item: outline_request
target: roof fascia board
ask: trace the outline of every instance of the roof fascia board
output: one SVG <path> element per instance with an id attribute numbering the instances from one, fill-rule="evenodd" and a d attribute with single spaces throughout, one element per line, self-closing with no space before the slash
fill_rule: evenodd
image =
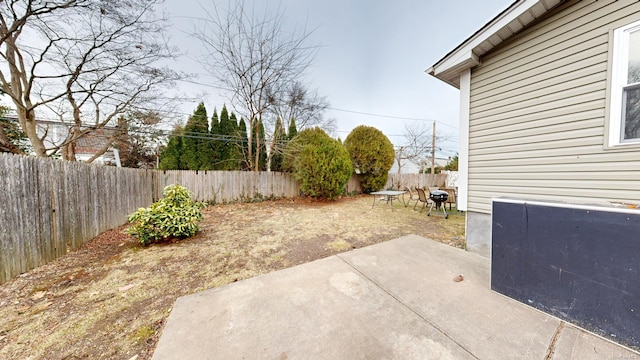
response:
<path id="1" fill-rule="evenodd" d="M 443 64 L 437 64 L 427 70 L 428 73 L 436 76 L 442 73 L 444 73 L 457 70 L 462 71 L 468 68 L 473 67 L 479 65 L 480 61 L 477 55 L 476 55 L 471 51 L 464 53 L 459 53 L 455 60 L 451 62 L 447 65 Z"/>
<path id="2" fill-rule="evenodd" d="M 539 2 L 541 0 L 518 0 L 488 23 L 433 66 L 426 72 L 437 77 L 439 73 L 445 72 L 463 63 L 473 64 L 473 49 L 498 32 L 498 31 L 523 14 Z"/>

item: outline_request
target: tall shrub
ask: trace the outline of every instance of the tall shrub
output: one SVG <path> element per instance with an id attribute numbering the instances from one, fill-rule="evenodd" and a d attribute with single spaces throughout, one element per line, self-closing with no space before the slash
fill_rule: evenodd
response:
<path id="1" fill-rule="evenodd" d="M 361 186 L 364 192 L 368 192 L 377 191 L 383 188 L 387 181 L 388 173 L 392 166 L 394 161 L 394 151 L 392 143 L 389 140 L 381 131 L 373 127 L 361 125 L 355 128 L 347 137 L 344 142 L 345 147 L 349 153 L 353 167 L 360 181 Z"/>
<path id="2" fill-rule="evenodd" d="M 349 155 L 345 148 L 336 140 L 331 138 L 320 128 L 302 130 L 291 142 L 287 148 L 287 159 L 284 163 L 289 163 L 293 171 L 294 178 L 300 182 L 302 192 L 308 196 L 332 199 L 343 193 L 352 171 Z"/>

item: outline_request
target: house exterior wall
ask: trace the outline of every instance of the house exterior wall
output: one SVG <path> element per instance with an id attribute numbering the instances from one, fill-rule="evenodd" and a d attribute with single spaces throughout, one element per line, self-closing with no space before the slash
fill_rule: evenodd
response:
<path id="1" fill-rule="evenodd" d="M 607 92 L 612 30 L 616 28 L 640 19 L 640 3 L 636 0 L 567 1 L 539 21 L 483 56 L 480 65 L 472 69 L 470 84 L 468 162 L 468 211 L 472 214 L 491 214 L 491 198 L 510 197 L 538 200 L 556 200 L 581 203 L 597 203 L 613 201 L 636 203 L 640 201 L 640 145 L 636 144 L 610 148 L 606 146 Z M 467 240 L 476 243 L 480 240 L 470 238 L 468 233 Z M 490 228 L 490 220 L 483 227 Z M 478 216 L 480 220 L 489 218 Z"/>

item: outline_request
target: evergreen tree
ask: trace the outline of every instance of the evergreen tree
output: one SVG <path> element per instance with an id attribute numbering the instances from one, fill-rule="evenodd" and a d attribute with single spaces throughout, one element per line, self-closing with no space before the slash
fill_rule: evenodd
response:
<path id="1" fill-rule="evenodd" d="M 289 127 L 288 130 L 288 139 L 290 140 L 297 135 L 297 130 L 295 122 L 295 119 L 292 117 L 290 121 Z"/>
<path id="2" fill-rule="evenodd" d="M 451 159 L 450 157 L 450 159 L 444 168 L 444 170 L 453 171 L 458 171 L 458 155 L 456 152 L 456 155 Z"/>
<path id="3" fill-rule="evenodd" d="M 199 170 L 215 170 L 216 144 L 214 140 L 210 134 L 209 123 L 208 118 L 205 117 L 207 127 L 203 128 L 203 132 L 201 136 L 200 142 L 198 147 L 201 164 Z"/>
<path id="4" fill-rule="evenodd" d="M 214 170 L 220 170 L 220 153 L 221 143 L 219 139 L 219 121 L 216 107 L 214 110 L 211 120 L 210 133 L 212 138 L 211 142 L 213 157 L 212 162 L 212 166 Z"/>
<path id="5" fill-rule="evenodd" d="M 347 150 L 351 158 L 353 167 L 357 174 L 363 191 L 367 193 L 380 190 L 385 186 L 388 178 L 388 173 L 393 164 L 395 156 L 393 145 L 388 138 L 379 130 L 371 126 L 360 125 L 351 131 L 344 142 L 344 146 Z"/>
<path id="6" fill-rule="evenodd" d="M 163 170 L 181 170 L 186 168 L 181 164 L 182 144 L 182 138 L 183 128 L 180 126 L 176 126 L 170 135 L 168 143 L 166 147 L 162 152 L 160 157 L 159 168 Z"/>
<path id="7" fill-rule="evenodd" d="M 225 104 L 222 109 L 220 114 L 219 133 L 221 138 L 220 145 L 220 152 L 219 150 L 221 165 L 220 163 L 220 168 L 226 170 L 230 170 L 230 166 L 233 161 L 231 158 L 233 145 L 230 141 L 234 135 L 234 128 L 229 117 L 228 111 Z"/>
<path id="8" fill-rule="evenodd" d="M 251 170 L 249 166 L 250 163 L 247 158 L 248 156 L 248 137 L 246 124 L 245 120 L 241 117 L 238 127 L 238 134 L 239 134 L 238 138 L 239 144 L 238 144 L 241 149 L 241 170 L 246 171 Z"/>
<path id="9" fill-rule="evenodd" d="M 280 118 L 278 117 L 276 121 L 273 137 L 273 141 L 271 145 L 270 154 L 270 170 L 272 171 L 283 172 L 283 150 L 285 149 L 287 141 L 287 136 L 284 127 Z"/>
<path id="10" fill-rule="evenodd" d="M 208 170 L 212 168 L 213 153 L 209 141 L 209 132 L 208 119 L 204 103 L 201 102 L 187 122 L 184 131 L 185 136 L 182 141 L 181 165 L 190 170 Z"/>
<path id="11" fill-rule="evenodd" d="M 259 139 L 259 149 L 258 147 L 259 155 L 259 171 L 267 171 L 267 153 L 266 144 L 265 129 L 261 120 L 259 123 L 259 129 L 258 133 Z"/>
<path id="12" fill-rule="evenodd" d="M 228 170 L 242 170 L 243 152 L 243 148 L 242 138 L 240 132 L 239 126 L 236 115 L 232 112 L 230 116 L 230 122 L 233 129 L 231 134 L 231 138 L 229 144 L 229 157 Z M 245 131 L 245 136 L 246 138 L 246 128 Z"/>
<path id="13" fill-rule="evenodd" d="M 348 151 L 338 141 L 331 138 L 319 127 L 303 129 L 295 139 L 289 142 L 286 157 L 294 177 L 300 182 L 300 191 L 312 197 L 334 198 L 340 195 L 345 191 L 345 187 L 353 171 Z"/>

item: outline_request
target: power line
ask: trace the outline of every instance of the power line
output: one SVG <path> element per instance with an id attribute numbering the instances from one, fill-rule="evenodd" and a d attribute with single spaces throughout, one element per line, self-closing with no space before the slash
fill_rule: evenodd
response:
<path id="1" fill-rule="evenodd" d="M 441 121 L 433 119 L 408 117 L 389 115 L 366 112 L 361 111 L 344 109 L 331 107 L 327 107 L 327 109 L 337 111 L 357 114 L 376 117 L 405 120 L 435 122 L 453 129 L 458 130 L 458 126 L 453 126 Z M 229 91 L 233 91 L 232 89 L 191 80 L 181 79 L 177 81 L 179 81 L 212 88 L 222 90 Z"/>
<path id="2" fill-rule="evenodd" d="M 328 107 L 328 109 L 338 111 L 358 114 L 377 117 L 397 119 L 405 120 L 422 121 L 435 122 L 445 126 L 450 127 L 457 130 L 458 127 L 453 126 L 438 120 L 433 119 L 421 118 L 405 117 L 389 115 L 371 113 L 359 111 L 343 109 Z"/>

